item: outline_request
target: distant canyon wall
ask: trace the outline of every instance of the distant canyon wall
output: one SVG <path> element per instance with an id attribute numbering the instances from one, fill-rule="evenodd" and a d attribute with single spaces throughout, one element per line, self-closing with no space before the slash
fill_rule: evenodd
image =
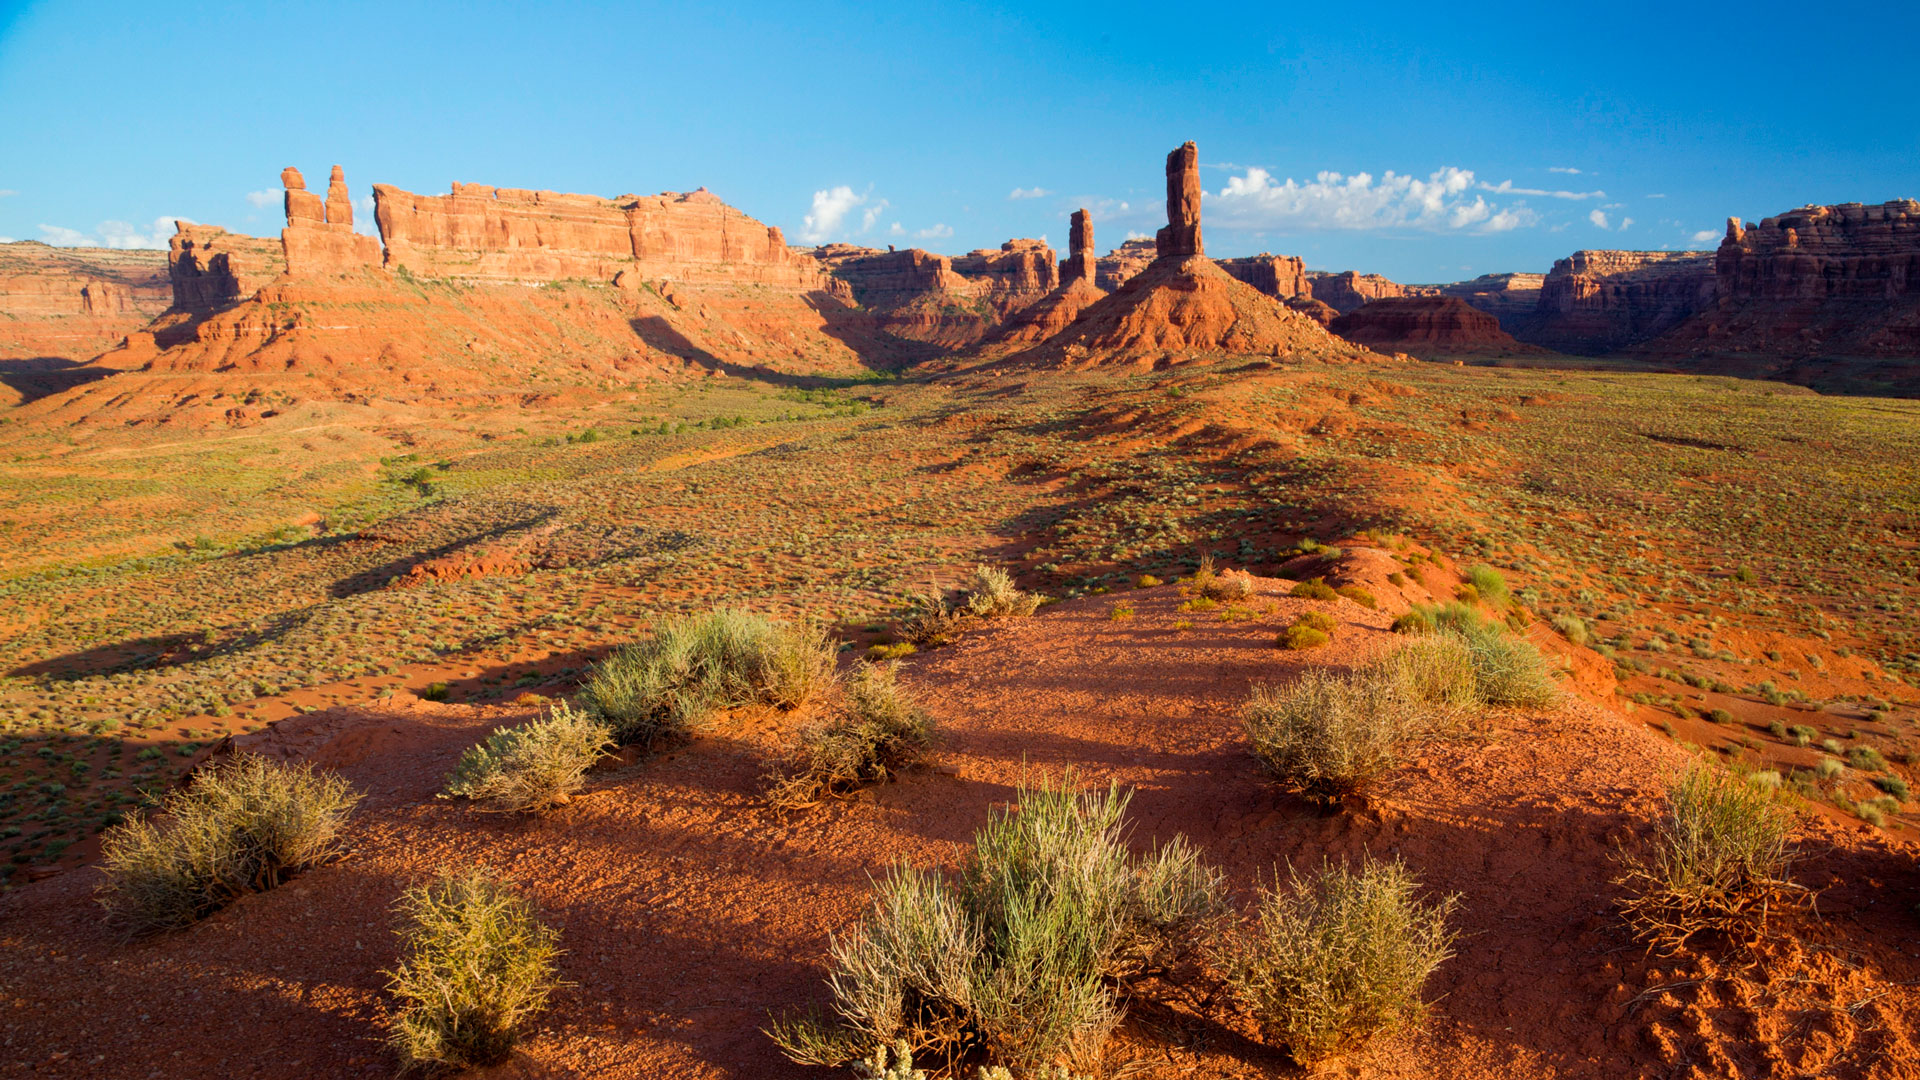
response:
<path id="1" fill-rule="evenodd" d="M 164 252 L 145 250 L 53 247 L 34 240 L 0 244 L 0 360 L 82 361 L 100 353 L 159 314 L 169 303 L 171 291 Z"/>
<path id="2" fill-rule="evenodd" d="M 1581 250 L 1557 262 L 1542 283 L 1533 316 L 1514 319 L 1509 331 L 1523 340 L 1562 352 L 1586 355 L 1610 354 L 1663 334 L 1714 302 L 1716 286 L 1713 255 L 1701 252 Z"/>

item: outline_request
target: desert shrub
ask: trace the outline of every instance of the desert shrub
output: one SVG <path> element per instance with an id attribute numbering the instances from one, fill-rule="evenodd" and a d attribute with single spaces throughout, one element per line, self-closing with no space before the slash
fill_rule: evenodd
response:
<path id="1" fill-rule="evenodd" d="M 1118 603 L 1111 608 L 1108 616 L 1110 621 L 1125 621 L 1133 619 L 1136 613 L 1134 605 L 1127 603 Z"/>
<path id="2" fill-rule="evenodd" d="M 1472 651 L 1464 639 L 1457 634 L 1447 633 L 1420 637 L 1403 645 L 1371 665 L 1380 677 L 1400 680 L 1419 701 L 1434 707 L 1428 714 L 1429 724 L 1457 718 L 1459 714 L 1483 704 Z"/>
<path id="3" fill-rule="evenodd" d="M 1324 578 L 1314 578 L 1296 585 L 1288 592 L 1291 596 L 1310 600 L 1331 601 L 1337 599 L 1339 595 L 1335 589 L 1325 583 Z"/>
<path id="4" fill-rule="evenodd" d="M 1129 853 L 1123 820 L 1130 795 L 1117 788 L 1081 794 L 1066 785 L 1021 789 L 1017 810 L 992 812 L 956 878 L 901 865 L 881 881 L 863 923 L 831 943 L 834 1020 L 806 1012 L 777 1020 L 767 1031 L 792 1060 L 804 1063 L 843 1064 L 903 1038 L 913 1047 L 949 1057 L 972 1045 L 1022 1073 L 1064 1056 L 1089 1056 L 1105 1039 L 1120 1015 L 1114 983 L 1169 955 L 1223 909 L 1221 879 L 1181 837 L 1142 857 Z"/>
<path id="5" fill-rule="evenodd" d="M 1481 598 L 1478 589 L 1470 583 L 1462 583 L 1456 587 L 1454 596 L 1457 602 L 1468 605 L 1479 605 Z"/>
<path id="6" fill-rule="evenodd" d="M 1889 774 L 1873 777 L 1873 783 L 1899 803 L 1905 803 L 1910 797 L 1910 787 L 1907 781 L 1900 777 Z"/>
<path id="7" fill-rule="evenodd" d="M 564 803 L 584 785 L 585 772 L 614 744 L 605 725 L 561 701 L 545 716 L 516 726 L 499 728 L 484 741 L 464 752 L 448 780 L 442 797 L 465 797 L 479 809 L 497 812 L 541 811 Z"/>
<path id="8" fill-rule="evenodd" d="M 1335 588 L 1336 594 L 1349 599 L 1368 609 L 1377 609 L 1377 599 L 1371 592 L 1357 585 L 1348 585 Z"/>
<path id="9" fill-rule="evenodd" d="M 1551 625 L 1572 644 L 1579 646 L 1587 645 L 1591 637 L 1587 623 L 1574 615 L 1555 615 L 1551 621 Z"/>
<path id="10" fill-rule="evenodd" d="M 399 965 L 385 974 L 398 1004 L 391 1017 L 391 1040 L 405 1071 L 455 1069 L 494 1065 L 507 1060 L 526 1022 L 542 1011 L 558 983 L 555 973 L 558 933 L 541 922 L 531 904 L 486 868 L 477 868 L 405 890 L 397 905 L 402 921 Z"/>
<path id="11" fill-rule="evenodd" d="M 1783 721 L 1775 720 L 1768 725 L 1769 733 L 1775 737 L 1784 741 L 1789 738 L 1789 728 Z M 1732 714 L 1728 714 L 1729 720 Z M 1721 712 L 1725 710 L 1714 710 Z"/>
<path id="12" fill-rule="evenodd" d="M 1188 588 L 1192 594 L 1212 600 L 1230 602 L 1248 599 L 1254 595 L 1255 588 L 1252 576 L 1247 571 L 1236 569 L 1217 571 L 1212 556 L 1203 556 L 1199 567 L 1189 581 Z"/>
<path id="13" fill-rule="evenodd" d="M 1433 632 L 1436 627 L 1431 614 L 1421 608 L 1416 608 L 1395 618 L 1391 626 L 1392 632 L 1400 634 L 1428 634 Z"/>
<path id="14" fill-rule="evenodd" d="M 1138 587 L 1145 588 L 1154 587 L 1164 584 L 1163 580 L 1151 574 L 1142 574 L 1137 578 L 1137 582 Z"/>
<path id="15" fill-rule="evenodd" d="M 1370 669 L 1351 674 L 1342 674 L 1310 669 L 1286 687 L 1256 686 L 1240 712 L 1255 755 L 1273 776 L 1313 798 L 1334 802 L 1358 790 L 1397 764 L 1399 749 L 1425 731 L 1430 712 L 1405 681 L 1384 670 Z"/>
<path id="16" fill-rule="evenodd" d="M 1227 937 L 1216 957 L 1237 1000 L 1257 1021 L 1268 1039 L 1286 1047 L 1297 1063 L 1308 1065 L 1356 1045 L 1378 1033 L 1399 1029 L 1416 1021 L 1423 1012 L 1422 989 L 1433 972 L 1450 957 L 1455 934 L 1447 929 L 1447 920 L 1459 904 L 1457 895 L 1422 903 L 1417 897 L 1418 882 L 1401 863 L 1367 859 L 1357 872 L 1330 865 L 1308 880 L 1290 872 L 1289 880 L 1261 893 L 1257 926 Z"/>
<path id="17" fill-rule="evenodd" d="M 1327 645 L 1330 641 L 1330 636 L 1326 631 L 1301 623 L 1297 623 L 1286 628 L 1277 635 L 1276 644 L 1279 648 L 1296 651 L 1315 648 Z"/>
<path id="18" fill-rule="evenodd" d="M 1503 575 L 1491 566 L 1480 564 L 1470 568 L 1466 576 L 1480 598 L 1497 609 L 1505 608 L 1512 602 L 1510 589 Z"/>
<path id="19" fill-rule="evenodd" d="M 867 782 L 883 782 L 889 775 L 919 759 L 934 741 L 933 720 L 897 682 L 898 662 L 864 666 L 847 681 L 843 707 L 830 720 L 803 728 L 796 748 L 782 774 L 776 777 L 768 793 L 770 804 L 788 810 L 812 804 L 823 797 L 843 794 Z"/>
<path id="20" fill-rule="evenodd" d="M 188 789 L 170 794 L 159 807 L 164 825 L 137 813 L 102 836 L 102 866 L 107 879 L 98 896 L 110 919 L 132 936 L 182 928 L 248 893 L 272 889 L 297 872 L 332 857 L 340 850 L 342 830 L 359 798 L 345 781 L 304 765 L 283 765 L 252 754 L 240 754 L 199 771 Z"/>
<path id="21" fill-rule="evenodd" d="M 1725 709 L 1715 708 L 1707 711 L 1705 715 L 1708 720 L 1717 725 L 1728 726 L 1734 723 L 1735 719 L 1731 713 Z"/>
<path id="22" fill-rule="evenodd" d="M 1807 746 L 1818 734 L 1817 730 L 1809 726 L 1803 725 L 1794 725 L 1788 728 L 1788 733 L 1794 743 L 1798 746 Z"/>
<path id="23" fill-rule="evenodd" d="M 1847 753 L 1847 762 L 1852 768 L 1865 772 L 1885 772 L 1888 768 L 1888 764 L 1883 755 L 1876 748 L 1869 746 L 1857 746 Z"/>
<path id="24" fill-rule="evenodd" d="M 620 649 L 594 667 L 578 698 L 591 716 L 605 723 L 618 744 L 647 746 L 692 733 L 722 710 L 758 705 L 792 709 L 811 699 L 831 681 L 835 663 L 835 646 L 818 630 L 775 621 L 743 611 L 725 609 L 664 620 L 649 639 Z"/>
<path id="25" fill-rule="evenodd" d="M 948 643 L 962 630 L 967 619 L 964 614 L 954 609 L 942 592 L 933 587 L 914 593 L 909 613 L 901 620 L 900 631 L 906 642 L 921 647 L 932 647 Z"/>
<path id="26" fill-rule="evenodd" d="M 1499 706 L 1538 707 L 1558 701 L 1559 691 L 1550 674 L 1546 659 L 1531 642 L 1496 625 L 1483 624 L 1474 628 L 1452 631 L 1467 647 L 1472 657 L 1478 695 L 1486 704 Z"/>
<path id="27" fill-rule="evenodd" d="M 1793 856 L 1788 844 L 1790 818 L 1772 790 L 1708 765 L 1692 763 L 1669 789 L 1669 809 L 1649 857 L 1628 856 L 1620 882 L 1633 893 L 1621 906 L 1639 937 L 1675 949 L 1693 934 L 1703 930 L 1744 930 L 1764 925 L 1769 906 L 1797 889 L 1786 877 Z"/>
<path id="28" fill-rule="evenodd" d="M 998 567 L 982 565 L 976 567 L 966 588 L 961 607 L 967 614 L 982 618 L 1031 615 L 1044 600 L 1042 596 L 1017 589 L 1009 573 Z"/>
<path id="29" fill-rule="evenodd" d="M 1295 625 L 1300 625 L 1329 634 L 1337 628 L 1337 621 L 1330 615 L 1324 612 L 1315 610 L 1302 613 L 1295 621 Z"/>
<path id="30" fill-rule="evenodd" d="M 915 654 L 918 650 L 911 642 L 894 642 L 875 644 L 870 647 L 868 653 L 870 659 L 877 661 L 894 661 Z"/>
<path id="31" fill-rule="evenodd" d="M 1815 772 L 1817 778 L 1824 781 L 1837 779 L 1844 775 L 1845 769 L 1844 763 L 1833 757 L 1823 757 L 1816 763 Z"/>

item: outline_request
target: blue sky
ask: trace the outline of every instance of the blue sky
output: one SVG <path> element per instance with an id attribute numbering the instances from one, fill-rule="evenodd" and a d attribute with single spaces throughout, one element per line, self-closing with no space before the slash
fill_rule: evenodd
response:
<path id="1" fill-rule="evenodd" d="M 1300 253 L 1312 268 L 1380 272 L 1405 282 L 1447 281 L 1500 270 L 1543 270 L 1573 249 L 1713 247 L 1729 213 L 1752 219 L 1806 203 L 1920 197 L 1920 128 L 1911 120 L 1919 5 L 1299 5 L 687 4 L 362 4 L 59 3 L 0 5 L 0 237 L 125 245 L 164 242 L 174 216 L 267 235 L 279 228 L 277 171 L 292 163 L 316 181 L 338 162 L 359 198 L 377 181 L 437 193 L 454 180 L 612 195 L 706 187 L 800 243 L 827 239 L 958 252 L 1040 234 L 1063 248 L 1069 211 L 1092 207 L 1101 251 L 1163 223 L 1162 156 L 1185 138 L 1199 142 L 1210 254 Z"/>

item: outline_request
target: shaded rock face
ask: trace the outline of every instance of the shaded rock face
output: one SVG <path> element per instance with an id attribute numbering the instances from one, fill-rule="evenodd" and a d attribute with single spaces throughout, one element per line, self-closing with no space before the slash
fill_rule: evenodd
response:
<path id="1" fill-rule="evenodd" d="M 951 263 L 954 272 L 982 287 L 982 297 L 1003 317 L 1040 299 L 1059 286 L 1060 270 L 1053 249 L 1040 240 L 1021 238 L 1005 242 L 999 250 L 982 249 L 954 258 Z"/>
<path id="2" fill-rule="evenodd" d="M 1422 353 L 1492 353 L 1521 351 L 1526 348 L 1500 328 L 1498 320 L 1452 296 L 1390 297 L 1372 302 L 1332 320 L 1328 329 L 1346 340 L 1378 349 Z"/>
<path id="3" fill-rule="evenodd" d="M 0 360 L 88 359 L 105 350 L 164 310 L 172 299 L 164 251 L 53 247 L 33 240 L 0 244 Z M 0 405 L 13 404 L 0 388 Z"/>
<path id="4" fill-rule="evenodd" d="M 1890 300 L 1920 294 L 1920 201 L 1901 200 L 1875 205 L 1851 204 L 1803 207 L 1744 229 L 1737 218 L 1729 220 L 1727 236 L 1714 256 L 1717 298 L 1732 301 L 1759 300 Z"/>
<path id="5" fill-rule="evenodd" d="M 1677 327 L 1636 349 L 1659 356 L 1714 354 L 1813 360 L 1838 370 L 1848 358 L 1920 358 L 1920 202 L 1900 200 L 1874 205 L 1808 206 L 1747 226 L 1732 218 L 1719 249 L 1713 254 L 1713 301 Z M 1875 378 L 1886 391 L 1911 392 L 1913 377 L 1903 370 Z M 1825 375 L 1812 368 L 1785 373 L 1795 381 L 1821 382 Z"/>
<path id="6" fill-rule="evenodd" d="M 1194 142 L 1188 141 L 1168 154 L 1165 168 L 1166 176 L 1168 225 L 1159 230 L 1156 239 L 1156 252 L 1159 257 L 1183 258 L 1204 253 L 1201 231 L 1201 212 L 1202 192 L 1198 172 L 1197 149 Z"/>
<path id="7" fill-rule="evenodd" d="M 1530 273 L 1501 273 L 1484 275 L 1467 281 L 1440 286 L 1440 294 L 1459 298 L 1475 308 L 1493 315 L 1500 320 L 1503 329 L 1517 337 L 1522 335 L 1516 327 L 1524 325 L 1535 316 L 1545 275 Z"/>
<path id="8" fill-rule="evenodd" d="M 1143 270 L 1157 257 L 1157 243 L 1154 239 L 1138 238 L 1128 240 L 1095 261 L 1095 284 L 1104 291 L 1112 291 Z"/>
<path id="9" fill-rule="evenodd" d="M 1217 264 L 1230 275 L 1269 296 L 1282 300 L 1313 296 L 1302 258 L 1295 256 L 1276 256 L 1263 253 L 1257 256 L 1216 260 Z"/>
<path id="10" fill-rule="evenodd" d="M 179 223 L 170 242 L 167 260 L 173 308 L 185 312 L 206 313 L 232 305 L 252 295 L 287 270 L 286 246 L 283 241 L 231 233 L 219 227 Z"/>
<path id="11" fill-rule="evenodd" d="M 788 248 L 780 232 L 730 207 L 706 189 L 650 196 L 626 195 L 615 198 L 455 183 L 448 195 L 422 196 L 388 185 L 374 185 L 375 217 L 386 248 L 385 265 L 419 275 L 476 281 L 541 282 L 571 279 L 611 281 L 626 269 L 646 279 L 714 283 L 755 283 L 807 291 L 833 288 L 818 262 Z"/>
<path id="12" fill-rule="evenodd" d="M 1375 300 L 1412 295 L 1424 295 L 1436 293 L 1436 289 L 1420 286 L 1404 286 L 1377 274 L 1360 274 L 1354 270 L 1339 273 L 1311 272 L 1307 275 L 1312 297 L 1345 314 Z"/>
<path id="13" fill-rule="evenodd" d="M 1660 335 L 1714 303 L 1715 287 L 1713 256 L 1702 252 L 1582 251 L 1557 261 L 1541 285 L 1533 316 L 1514 320 L 1510 327 L 1520 339 L 1564 352 L 1586 355 L 1604 355 Z"/>
<path id="14" fill-rule="evenodd" d="M 1093 224 L 1088 209 L 1082 208 L 1071 214 L 1069 236 L 1069 258 L 1061 265 L 1060 275 L 1062 283 L 1070 283 L 1077 280 L 1092 281 L 1096 275 Z"/>

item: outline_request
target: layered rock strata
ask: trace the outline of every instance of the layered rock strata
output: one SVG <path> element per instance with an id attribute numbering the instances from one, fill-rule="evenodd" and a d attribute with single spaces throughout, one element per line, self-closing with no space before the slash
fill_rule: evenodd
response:
<path id="1" fill-rule="evenodd" d="M 1060 266 L 1060 280 L 1065 285 L 1083 279 L 1092 282 L 1096 275 L 1096 256 L 1094 246 L 1094 231 L 1090 213 L 1086 208 L 1080 208 L 1071 215 L 1069 226 L 1069 257 Z"/>
<path id="2" fill-rule="evenodd" d="M 167 261 L 173 310 L 204 314 L 230 306 L 256 294 L 260 288 L 285 273 L 288 268 L 284 241 L 232 233 L 219 227 L 181 222 L 170 240 Z"/>
<path id="3" fill-rule="evenodd" d="M 1437 293 L 1437 288 L 1426 286 L 1404 286 L 1377 274 L 1361 274 L 1355 271 L 1336 273 L 1310 271 L 1307 275 L 1312 297 L 1344 315 L 1374 300 L 1413 295 L 1431 295 Z"/>
<path id="4" fill-rule="evenodd" d="M 1532 318 L 1514 319 L 1512 328 L 1518 338 L 1559 351 L 1585 355 L 1604 355 L 1658 336 L 1714 303 L 1716 287 L 1713 255 L 1702 252 L 1620 251 L 1582 250 L 1558 261 L 1542 283 Z"/>
<path id="5" fill-rule="evenodd" d="M 165 254 L 159 251 L 53 247 L 34 240 L 0 244 L 0 360 L 86 360 L 105 350 L 164 310 L 172 299 Z"/>
<path id="6" fill-rule="evenodd" d="M 300 171 L 290 166 L 281 172 L 285 193 L 286 224 L 280 235 L 288 273 L 309 277 L 362 271 L 378 267 L 382 262 L 381 244 L 376 238 L 354 232 L 350 193 L 340 166 L 332 166 L 326 200 L 307 190 Z"/>
<path id="7" fill-rule="evenodd" d="M 1216 260 L 1219 266 L 1232 276 L 1271 297 L 1281 300 L 1312 297 L 1312 291 L 1302 259 L 1296 256 L 1279 256 L 1263 253 L 1257 256 Z"/>
<path id="8" fill-rule="evenodd" d="M 1102 290 L 1111 292 L 1146 268 L 1157 256 L 1157 244 L 1153 238 L 1135 238 L 1128 240 L 1096 260 L 1095 284 Z"/>
<path id="9" fill-rule="evenodd" d="M 1198 171 L 1198 156 L 1195 142 L 1188 141 L 1169 153 L 1165 166 L 1168 224 L 1160 229 L 1156 236 L 1156 254 L 1162 257 L 1183 257 L 1204 254 L 1201 224 L 1202 191 Z"/>

